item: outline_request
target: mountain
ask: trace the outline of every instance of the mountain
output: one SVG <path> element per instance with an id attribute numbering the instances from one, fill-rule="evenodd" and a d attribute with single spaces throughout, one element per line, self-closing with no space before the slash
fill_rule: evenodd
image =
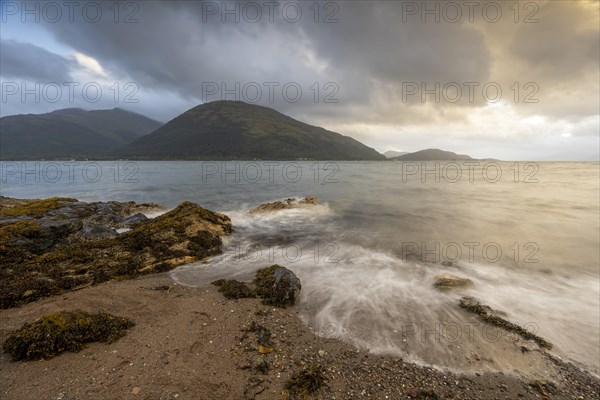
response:
<path id="1" fill-rule="evenodd" d="M 102 155 L 153 131 L 162 126 L 160 122 L 150 119 L 142 115 L 120 109 L 87 111 L 82 109 L 68 108 L 44 114 L 32 114 L 8 116 L 0 118 L 0 159 L 43 159 L 97 157 Z"/>
<path id="2" fill-rule="evenodd" d="M 280 160 L 312 159 L 317 160 L 385 160 L 384 156 L 354 139 L 328 130 L 301 122 L 267 107 L 232 101 L 216 101 L 197 106 L 185 112 L 150 134 L 136 140 L 112 153 L 114 157 L 136 159 L 167 159 L 244 160 L 257 159 Z"/>
<path id="3" fill-rule="evenodd" d="M 384 156 L 388 158 L 392 158 L 401 156 L 407 154 L 409 154 L 409 152 L 404 152 L 394 151 L 390 150 L 383 153 Z"/>
<path id="4" fill-rule="evenodd" d="M 472 158 L 467 155 L 457 154 L 453 152 L 436 149 L 427 149 L 392 158 L 390 159 L 401 161 L 421 161 L 456 160 L 472 160 Z"/>

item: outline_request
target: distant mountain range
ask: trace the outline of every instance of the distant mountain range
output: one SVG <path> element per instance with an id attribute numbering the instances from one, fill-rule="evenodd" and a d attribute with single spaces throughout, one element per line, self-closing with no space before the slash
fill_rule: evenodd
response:
<path id="1" fill-rule="evenodd" d="M 44 114 L 17 115 L 0 118 L 0 160 L 72 159 L 195 160 L 374 160 L 420 161 L 441 160 L 471 160 L 469 156 L 436 149 L 429 149 L 411 153 L 388 151 L 383 155 L 350 137 L 299 121 L 269 108 L 235 101 L 216 101 L 194 107 L 165 124 L 135 113 L 120 109 L 88 111 L 80 109 L 64 109 Z"/>
<path id="2" fill-rule="evenodd" d="M 470 156 L 442 150 L 436 149 L 428 149 L 410 153 L 390 158 L 391 160 L 406 161 L 424 161 L 465 160 L 473 160 Z"/>
<path id="3" fill-rule="evenodd" d="M 387 158 L 392 158 L 401 156 L 410 153 L 408 152 L 391 151 L 387 151 L 382 154 Z"/>
<path id="4" fill-rule="evenodd" d="M 305 159 L 320 160 L 385 160 L 384 156 L 354 139 L 319 127 L 306 124 L 269 108 L 235 101 L 216 101 L 197 106 L 185 112 L 147 136 L 141 137 L 112 153 L 117 157 L 132 159 L 161 159 L 240 160 L 256 159 L 289 160 Z"/>
<path id="5" fill-rule="evenodd" d="M 142 115 L 120 109 L 87 111 L 82 109 L 70 108 L 43 114 L 32 114 L 8 116 L 0 118 L 0 159 L 7 160 L 82 158 L 93 158 L 105 156 L 117 148 L 159 128 L 163 124 Z"/>

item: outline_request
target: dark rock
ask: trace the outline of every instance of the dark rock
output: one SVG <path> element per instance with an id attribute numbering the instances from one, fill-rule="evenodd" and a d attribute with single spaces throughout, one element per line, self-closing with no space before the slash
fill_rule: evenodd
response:
<path id="1" fill-rule="evenodd" d="M 301 290 L 301 282 L 292 271 L 284 267 L 276 265 L 257 270 L 254 282 L 256 286 L 256 293 L 262 298 L 265 304 L 274 305 L 280 307 L 284 307 L 287 305 L 294 305 Z"/>
<path id="2" fill-rule="evenodd" d="M 131 227 L 136 225 L 149 219 L 144 214 L 140 213 L 136 213 L 136 214 L 130 216 L 123 219 L 123 223 Z"/>
<path id="3" fill-rule="evenodd" d="M 96 224 L 85 224 L 78 235 L 83 238 L 88 240 L 92 240 L 105 239 L 111 237 L 118 235 L 117 234 L 116 230 L 108 227 Z"/>
<path id="4" fill-rule="evenodd" d="M 63 219 L 53 218 L 44 217 L 36 220 L 41 229 L 45 229 L 50 231 L 49 234 L 60 236 L 66 236 L 79 230 L 83 227 L 83 222 L 78 219 L 71 219 L 67 218 Z"/>

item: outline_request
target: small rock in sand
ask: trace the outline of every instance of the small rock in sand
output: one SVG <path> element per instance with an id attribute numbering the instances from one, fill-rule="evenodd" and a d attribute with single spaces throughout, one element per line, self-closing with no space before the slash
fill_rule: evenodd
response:
<path id="1" fill-rule="evenodd" d="M 436 277 L 434 285 L 435 288 L 442 290 L 457 289 L 469 287 L 473 285 L 472 281 L 470 279 L 466 278 L 459 277 L 454 275 L 447 274 Z"/>

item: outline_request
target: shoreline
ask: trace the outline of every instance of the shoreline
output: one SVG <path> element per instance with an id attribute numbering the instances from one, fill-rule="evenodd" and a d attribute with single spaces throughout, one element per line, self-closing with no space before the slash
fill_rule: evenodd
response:
<path id="1" fill-rule="evenodd" d="M 104 311 L 131 318 L 136 324 L 125 337 L 111 344 L 91 343 L 79 353 L 68 352 L 48 360 L 21 362 L 11 362 L 7 354 L 0 355 L 0 372 L 3 377 L 1 392 L 4 399 L 77 399 L 83 397 L 93 399 L 118 399 L 123 398 L 162 399 L 268 399 L 281 398 L 284 382 L 295 372 L 309 365 L 317 364 L 323 366 L 327 384 L 312 398 L 319 399 L 387 398 L 392 399 L 430 398 L 493 399 L 538 399 L 544 396 L 554 399 L 585 399 L 598 398 L 599 380 L 571 364 L 546 355 L 549 365 L 554 365 L 553 381 L 526 381 L 516 376 L 499 372 L 491 373 L 459 374 L 405 362 L 399 357 L 372 354 L 339 340 L 317 337 L 299 318 L 301 304 L 285 309 L 262 305 L 258 299 L 227 300 L 212 286 L 194 288 L 176 284 L 166 272 L 124 280 L 114 280 L 76 291 L 43 299 L 15 308 L 2 310 L 0 320 L 2 328 L 1 339 L 5 340 L 8 332 L 53 311 L 79 309 L 92 312 Z M 253 322 L 263 325 L 272 332 L 274 352 L 262 355 L 258 352 L 255 334 L 247 331 Z M 259 357 L 266 361 L 270 368 L 265 374 L 254 368 Z"/>
<path id="2" fill-rule="evenodd" d="M 289 271 L 295 280 L 293 294 L 274 291 L 265 298 L 262 285 L 255 280 L 250 295 L 236 295 L 237 300 L 228 300 L 214 285 L 188 286 L 178 283 L 174 273 L 178 267 L 207 260 L 222 252 L 222 240 L 233 232 L 230 218 L 187 201 L 151 220 L 141 213 L 160 206 L 153 204 L 106 202 L 87 203 L 68 198 L 16 199 L 0 197 L 0 232 L 5 240 L 0 247 L 2 259 L 2 309 L 0 313 L 0 339 L 4 343 L 12 332 L 53 312 L 68 311 L 112 314 L 132 321 L 134 326 L 122 338 L 110 344 L 90 343 L 78 352 L 65 352 L 47 360 L 12 362 L 9 353 L 0 353 L 1 393 L 5 399 L 120 399 L 124 398 L 257 399 L 292 399 L 283 392 L 292 378 L 304 371 L 319 371 L 317 380 L 326 382 L 311 398 L 322 399 L 380 398 L 385 399 L 540 399 L 581 399 L 600 398 L 600 378 L 544 350 L 552 345 L 512 323 L 474 299 L 456 306 L 456 312 L 464 313 L 480 335 L 488 330 L 500 339 L 492 342 L 434 342 L 444 351 L 429 361 L 431 365 L 457 365 L 457 370 L 411 362 L 411 354 L 422 355 L 412 341 L 403 340 L 402 355 L 377 354 L 339 331 L 328 332 L 328 326 L 313 325 L 306 315 L 311 301 L 303 301 L 299 278 Z M 253 209 L 250 213 L 263 213 L 317 204 L 315 197 L 270 202 Z M 435 284 L 449 290 L 472 282 L 445 274 Z M 288 309 L 264 305 L 255 295 L 270 301 L 277 297 L 276 305 L 294 304 L 299 293 L 299 301 Z M 45 347 L 49 340 L 46 333 L 33 337 Z M 310 296 L 311 281 L 305 275 L 305 296 Z M 229 281 L 235 291 L 245 287 L 243 282 Z M 62 330 L 64 325 L 54 325 L 52 329 Z"/>

